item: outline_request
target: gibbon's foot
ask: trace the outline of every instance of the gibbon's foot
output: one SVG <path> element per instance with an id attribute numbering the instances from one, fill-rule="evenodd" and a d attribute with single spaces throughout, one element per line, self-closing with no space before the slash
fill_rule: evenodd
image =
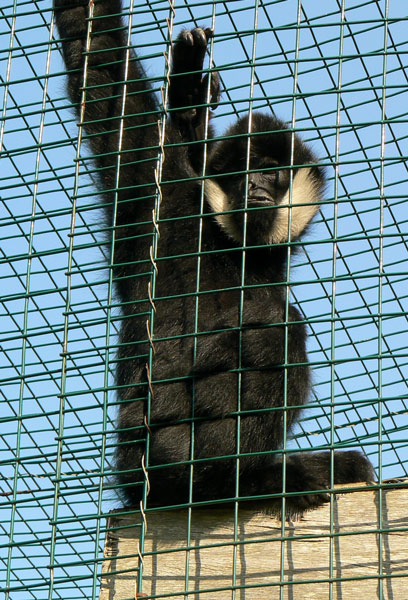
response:
<path id="1" fill-rule="evenodd" d="M 296 493 L 296 495 L 290 495 L 286 497 L 286 503 L 290 513 L 302 513 L 320 506 L 330 501 L 330 495 L 326 491 L 329 487 L 329 474 L 313 468 L 310 469 L 302 462 L 295 460 L 288 459 L 286 466 L 286 493 Z M 279 477 L 273 468 L 272 477 L 270 483 L 266 482 L 266 489 L 270 488 L 278 492 L 282 490 L 282 466 L 281 463 L 278 467 L 280 472 Z M 280 482 L 277 487 L 276 481 Z"/>
<path id="2" fill-rule="evenodd" d="M 286 501 L 290 512 L 302 513 L 320 506 L 326 503 L 330 502 L 330 494 L 325 491 L 329 487 L 324 479 L 309 473 L 308 474 L 304 474 L 302 478 L 288 482 L 286 489 L 287 492 L 301 492 L 301 495 L 289 496 Z"/>
<path id="3" fill-rule="evenodd" d="M 318 507 L 330 501 L 330 495 L 327 491 L 331 485 L 331 470 L 333 466 L 333 483 L 338 485 L 365 482 L 372 482 L 374 478 L 374 473 L 371 463 L 360 451 L 335 451 L 333 457 L 333 465 L 331 452 L 309 452 L 291 456 L 287 456 L 285 468 L 286 493 L 295 495 L 287 495 L 286 500 L 289 513 L 299 514 L 308 510 Z M 263 493 L 280 493 L 283 488 L 283 468 L 282 459 L 277 459 L 275 463 L 266 469 L 267 474 L 262 483 Z M 271 501 L 273 508 L 279 508 L 279 499 Z"/>
<path id="4" fill-rule="evenodd" d="M 348 451 L 336 451 L 334 454 L 334 484 L 344 484 L 364 482 L 371 483 L 375 481 L 375 475 L 373 467 L 371 463 L 364 454 L 356 450 L 352 450 Z M 329 461 L 327 463 L 329 466 Z"/>

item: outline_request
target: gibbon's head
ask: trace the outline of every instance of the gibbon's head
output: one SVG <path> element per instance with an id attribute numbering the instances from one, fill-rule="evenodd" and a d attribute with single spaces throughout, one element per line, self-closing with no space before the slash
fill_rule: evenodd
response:
<path id="1" fill-rule="evenodd" d="M 311 151 L 298 137 L 288 130 L 286 124 L 272 116 L 255 113 L 252 116 L 251 134 L 248 134 L 248 115 L 242 118 L 228 130 L 223 140 L 217 143 L 209 158 L 208 177 L 205 181 L 205 195 L 218 223 L 227 234 L 238 243 L 242 243 L 246 217 L 246 242 L 251 245 L 266 244 L 276 244 L 296 240 L 307 227 L 318 209 L 324 184 L 323 170 L 316 163 L 316 159 Z M 249 169 L 247 172 L 248 143 L 249 145 Z"/>

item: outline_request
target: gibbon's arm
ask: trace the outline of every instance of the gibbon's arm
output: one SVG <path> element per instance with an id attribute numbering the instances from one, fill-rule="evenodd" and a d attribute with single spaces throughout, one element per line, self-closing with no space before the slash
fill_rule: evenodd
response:
<path id="1" fill-rule="evenodd" d="M 138 191 L 137 185 L 154 184 L 159 144 L 158 122 L 161 113 L 155 94 L 147 80 L 144 70 L 133 50 L 127 47 L 127 30 L 122 17 L 122 4 L 120 0 L 102 0 L 94 2 L 92 14 L 87 0 L 54 0 L 55 18 L 61 41 L 63 54 L 68 73 L 68 92 L 87 134 L 87 140 L 100 171 L 100 177 L 104 190 L 115 189 L 117 157 L 121 152 L 120 163 L 119 200 L 124 200 L 147 195 L 146 189 Z M 203 137 L 207 94 L 208 76 L 202 78 L 201 71 L 208 41 L 213 34 L 211 30 L 197 28 L 191 32 L 183 30 L 174 45 L 169 96 L 170 119 L 166 128 L 166 143 L 172 144 L 168 175 L 172 179 L 182 179 L 194 176 L 190 161 L 202 153 L 196 145 L 187 149 L 182 147 L 182 141 L 194 141 Z M 212 75 L 210 95 L 212 103 L 219 100 L 219 79 L 216 73 Z M 82 92 L 85 87 L 83 115 L 81 115 Z M 195 160 L 199 168 L 199 157 Z"/>
<path id="2" fill-rule="evenodd" d="M 126 30 L 121 15 L 121 0 L 103 0 L 93 4 L 92 22 L 88 23 L 90 14 L 87 0 L 54 0 L 55 17 L 62 45 L 63 54 L 68 73 L 68 91 L 78 114 L 82 114 L 80 104 L 82 91 L 85 85 L 85 106 L 81 120 L 88 135 L 87 141 L 101 170 L 100 174 L 105 189 L 114 187 L 115 167 L 117 163 L 117 152 L 121 150 L 121 186 L 126 187 L 125 180 L 132 178 L 135 183 L 151 183 L 153 179 L 153 163 L 157 156 L 158 131 L 157 126 L 157 103 L 143 70 L 132 51 L 127 48 Z M 139 169 L 141 176 L 137 181 L 138 164 L 150 158 L 152 162 L 152 169 Z M 119 138 L 122 116 L 124 129 L 122 139 Z M 144 149 L 137 152 L 138 147 Z M 90 35 L 88 45 L 88 30 Z"/>
<path id="3" fill-rule="evenodd" d="M 198 27 L 191 30 L 183 30 L 179 35 L 173 46 L 172 55 L 172 63 L 169 93 L 169 104 L 171 121 L 177 128 L 181 134 L 184 141 L 191 142 L 204 139 L 205 135 L 205 119 L 208 100 L 211 104 L 215 109 L 220 99 L 220 82 L 218 72 L 213 72 L 202 76 L 203 65 L 208 42 L 214 35 L 213 30 L 209 28 L 202 29 Z M 199 153 L 193 151 L 201 145 L 191 145 L 189 151 L 193 163 L 197 163 Z M 210 127 L 209 137 L 213 134 Z"/>
<path id="4" fill-rule="evenodd" d="M 111 224 L 115 206 L 115 275 L 120 298 L 127 301 L 136 296 L 128 277 L 147 273 L 146 265 L 150 259 L 148 238 L 151 234 L 151 220 L 157 192 L 157 180 L 156 171 L 160 149 L 159 122 L 162 116 L 155 94 L 148 82 L 143 68 L 134 52 L 127 47 L 127 30 L 121 17 L 121 0 L 98 0 L 90 11 L 88 0 L 54 0 L 54 10 L 68 76 L 68 92 L 87 135 L 86 140 L 91 149 L 103 195 L 105 212 Z M 197 77 L 189 80 L 193 85 L 186 85 L 185 77 L 174 77 L 173 83 L 175 90 L 170 99 L 170 107 L 176 109 L 166 125 L 165 154 L 162 177 L 164 184 L 183 181 L 183 198 L 193 197 L 199 187 L 192 164 L 192 156 L 203 154 L 196 143 L 193 150 L 182 143 L 191 141 L 191 136 L 184 138 L 180 123 L 187 123 L 190 117 L 176 118 L 177 111 L 198 98 L 190 89 L 198 87 L 200 100 L 202 96 L 201 73 Z M 199 43 L 191 45 L 183 40 L 176 52 L 172 67 L 174 73 L 184 72 L 192 67 L 201 68 L 205 50 Z M 190 50 L 187 60 L 183 53 L 183 49 Z M 197 49 L 201 58 L 195 58 Z M 164 185 L 164 194 L 170 188 Z"/>

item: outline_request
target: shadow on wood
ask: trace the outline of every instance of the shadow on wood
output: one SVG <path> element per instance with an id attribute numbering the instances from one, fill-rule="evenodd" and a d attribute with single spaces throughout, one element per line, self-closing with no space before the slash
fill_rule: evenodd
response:
<path id="1" fill-rule="evenodd" d="M 143 558 L 143 592 L 157 598 L 167 597 L 177 600 L 249 600 L 279 600 L 282 588 L 284 600 L 326 600 L 370 599 L 399 600 L 408 597 L 408 486 L 404 483 L 381 490 L 359 489 L 343 494 L 334 494 L 332 503 L 304 515 L 299 521 L 283 523 L 267 515 L 240 507 L 236 521 L 233 509 L 192 509 L 190 526 L 188 510 L 148 512 Z M 135 598 L 139 561 L 140 514 L 120 515 L 117 511 L 109 516 L 102 576 L 100 600 L 126 600 Z"/>

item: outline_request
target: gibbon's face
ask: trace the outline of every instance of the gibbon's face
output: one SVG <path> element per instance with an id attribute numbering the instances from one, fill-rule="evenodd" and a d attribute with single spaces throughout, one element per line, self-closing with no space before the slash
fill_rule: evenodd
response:
<path id="1" fill-rule="evenodd" d="M 234 224 L 234 228 L 239 231 L 241 239 L 245 236 L 248 244 L 253 245 L 265 243 L 274 227 L 274 222 L 277 215 L 277 208 L 282 202 L 288 190 L 290 181 L 290 169 L 280 166 L 276 160 L 266 157 L 259 160 L 251 157 L 249 173 L 222 176 L 217 180 L 228 199 L 229 210 L 234 211 L 229 217 Z"/>
<path id="2" fill-rule="evenodd" d="M 297 239 L 304 230 L 318 209 L 324 182 L 323 172 L 316 164 L 316 159 L 310 150 L 279 121 L 263 115 L 254 115 L 254 131 L 250 136 L 240 133 L 248 125 L 244 119 L 228 131 L 229 137 L 218 143 L 210 158 L 209 178 L 205 182 L 205 195 L 218 223 L 228 236 L 240 243 L 244 241 L 249 245 L 278 244 Z M 249 169 L 246 171 L 249 153 Z"/>

